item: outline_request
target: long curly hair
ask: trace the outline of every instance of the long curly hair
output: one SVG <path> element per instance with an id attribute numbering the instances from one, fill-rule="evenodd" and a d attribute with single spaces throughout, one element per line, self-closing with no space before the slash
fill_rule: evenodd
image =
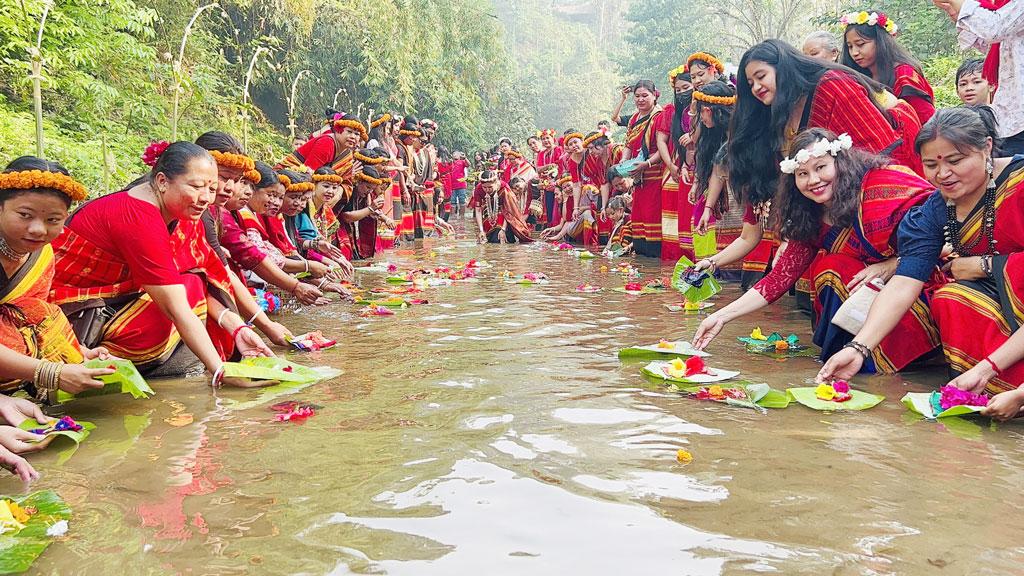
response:
<path id="1" fill-rule="evenodd" d="M 696 114 L 694 118 L 694 123 L 700 123 L 699 132 L 695 148 L 695 174 L 698 187 L 696 193 L 698 197 L 704 196 L 709 186 L 719 150 L 727 140 L 729 127 L 733 113 L 733 106 L 709 104 L 696 99 Z M 721 97 L 732 97 L 735 93 L 734 87 L 720 81 L 712 81 L 701 88 L 700 92 L 706 95 Z M 712 112 L 713 126 L 709 128 L 701 123 L 701 114 L 704 108 L 709 108 Z M 721 213 L 728 211 L 728 199 L 726 194 L 720 194 L 717 209 Z"/>
<path id="2" fill-rule="evenodd" d="M 832 70 L 848 74 L 870 95 L 883 89 L 881 84 L 844 66 L 807 57 L 782 40 L 767 40 L 756 45 L 745 52 L 740 61 L 737 79 L 737 103 L 733 115 L 728 146 L 730 185 L 738 202 L 746 201 L 755 204 L 771 199 L 777 191 L 779 171 L 778 167 L 785 138 L 785 128 L 794 105 L 803 96 L 812 97 L 822 76 Z M 771 105 L 766 106 L 754 96 L 746 71 L 747 65 L 754 61 L 764 62 L 775 69 L 776 94 Z M 873 98 L 869 98 L 875 106 L 891 122 L 891 116 L 875 102 Z"/>
<path id="3" fill-rule="evenodd" d="M 855 148 L 838 152 L 835 158 L 835 179 L 832 183 L 832 203 L 828 208 L 804 196 L 797 188 L 794 174 L 783 174 L 780 180 L 779 196 L 779 207 L 775 216 L 780 223 L 778 227 L 783 239 L 799 241 L 813 241 L 818 237 L 826 212 L 833 226 L 843 228 L 852 226 L 859 212 L 863 179 L 870 170 L 886 166 L 891 163 L 890 159 Z M 792 153 L 811 148 L 817 142 L 822 139 L 833 141 L 838 137 L 834 132 L 820 128 L 810 128 L 798 134 L 793 142 Z"/>

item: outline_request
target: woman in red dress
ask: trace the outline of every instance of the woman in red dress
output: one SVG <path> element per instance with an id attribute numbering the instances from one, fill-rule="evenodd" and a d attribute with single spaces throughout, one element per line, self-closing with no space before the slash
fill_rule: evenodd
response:
<path id="1" fill-rule="evenodd" d="M 660 94 L 651 80 L 640 80 L 634 86 L 623 88 L 622 97 L 612 117 L 619 125 L 627 128 L 625 160 L 636 159 L 638 162 L 632 173 L 635 184 L 631 217 L 634 238 L 633 247 L 638 255 L 659 258 L 661 254 L 662 204 L 661 192 L 663 171 L 662 162 L 656 140 L 656 128 L 662 109 L 657 103 Z M 619 116 L 627 97 L 632 92 L 637 111 L 627 119 Z"/>

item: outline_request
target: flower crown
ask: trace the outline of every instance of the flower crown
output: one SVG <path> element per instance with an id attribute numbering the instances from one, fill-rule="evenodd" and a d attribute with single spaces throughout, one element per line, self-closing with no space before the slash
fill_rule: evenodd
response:
<path id="1" fill-rule="evenodd" d="M 292 185 L 291 181 L 289 177 L 283 174 L 278 174 L 278 179 L 279 183 L 283 185 L 287 188 Z"/>
<path id="2" fill-rule="evenodd" d="M 414 136 L 419 137 L 423 134 L 418 130 L 412 130 L 400 129 L 398 133 L 402 136 Z"/>
<path id="3" fill-rule="evenodd" d="M 563 144 L 567 144 L 569 140 L 577 138 L 583 141 L 585 137 L 582 133 L 578 132 L 571 132 L 563 136 Z"/>
<path id="4" fill-rule="evenodd" d="M 215 160 L 218 166 L 223 167 L 240 170 L 244 173 L 255 169 L 255 163 L 251 158 L 245 155 L 230 153 L 226 153 L 214 150 L 208 151 Z"/>
<path id="5" fill-rule="evenodd" d="M 383 163 L 387 161 L 387 158 L 381 157 L 370 157 L 363 154 L 358 151 L 354 153 L 354 159 L 357 160 L 363 164 L 372 165 L 378 165 Z"/>
<path id="6" fill-rule="evenodd" d="M 556 181 L 556 185 L 560 187 L 568 183 L 571 183 L 572 179 L 570 175 L 565 175 L 560 178 Z"/>
<path id="7" fill-rule="evenodd" d="M 80 201 L 85 199 L 88 194 L 85 187 L 71 177 L 62 173 L 38 170 L 23 171 L 0 173 L 0 190 L 16 190 L 47 189 L 56 190 L 66 195 L 73 201 Z"/>
<path id="8" fill-rule="evenodd" d="M 898 25 L 884 13 L 862 11 L 858 12 L 852 12 L 844 15 L 840 18 L 839 23 L 844 26 L 857 25 L 864 25 L 879 26 L 892 36 L 896 36 L 899 30 Z"/>
<path id="9" fill-rule="evenodd" d="M 851 149 L 853 146 L 852 138 L 844 132 L 833 141 L 823 138 L 819 140 L 810 147 L 801 149 L 793 158 L 787 157 L 779 164 L 781 171 L 786 174 L 794 174 L 800 165 L 808 161 L 813 158 L 817 158 L 830 154 L 833 156 L 837 156 L 839 152 Z"/>
<path id="10" fill-rule="evenodd" d="M 355 174 L 356 178 L 375 185 L 381 185 L 391 181 L 389 179 L 379 178 L 375 178 L 364 173 L 360 172 Z"/>
<path id="11" fill-rule="evenodd" d="M 141 159 L 145 165 L 152 167 L 155 167 L 159 158 L 166 150 L 170 146 L 170 142 L 164 140 L 159 141 L 154 141 L 149 144 L 142 155 Z"/>
<path id="12" fill-rule="evenodd" d="M 311 182 L 299 182 L 297 183 L 289 183 L 286 187 L 286 193 L 293 193 L 297 192 L 300 193 L 311 192 L 315 190 L 315 185 Z"/>
<path id="13" fill-rule="evenodd" d="M 674 83 L 677 77 L 682 74 L 689 72 L 685 65 L 681 65 L 676 68 L 670 71 L 668 75 L 670 83 Z"/>
<path id="14" fill-rule="evenodd" d="M 358 132 L 359 132 L 363 140 L 368 140 L 368 134 L 366 129 L 362 122 L 355 120 L 335 119 L 332 124 L 334 131 L 339 131 L 345 128 L 349 128 Z"/>
<path id="15" fill-rule="evenodd" d="M 737 98 L 735 95 L 731 96 L 719 96 L 709 95 L 699 91 L 693 91 L 693 99 L 706 104 L 728 106 L 736 105 Z"/>
<path id="16" fill-rule="evenodd" d="M 343 182 L 343 178 L 341 176 L 334 174 L 315 174 L 311 176 L 314 183 L 325 182 L 340 184 Z"/>
<path id="17" fill-rule="evenodd" d="M 245 171 L 243 174 L 243 179 L 249 182 L 254 184 L 258 184 L 262 179 L 260 172 L 254 168 L 255 169 Z"/>
<path id="18" fill-rule="evenodd" d="M 719 59 L 712 55 L 705 52 L 696 52 L 688 57 L 686 64 L 686 70 L 689 70 L 693 62 L 698 61 L 703 62 L 717 69 L 720 74 L 725 72 L 724 64 Z"/>
<path id="19" fill-rule="evenodd" d="M 599 139 L 606 136 L 600 132 L 596 132 L 589 137 L 583 140 L 583 147 L 588 147 Z"/>
<path id="20" fill-rule="evenodd" d="M 370 126 L 371 129 L 376 128 L 381 125 L 393 119 L 390 113 L 385 113 L 376 119 L 371 121 Z"/>

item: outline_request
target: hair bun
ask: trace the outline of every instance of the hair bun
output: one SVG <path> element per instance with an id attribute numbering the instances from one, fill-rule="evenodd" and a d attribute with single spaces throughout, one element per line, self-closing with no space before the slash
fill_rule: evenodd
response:
<path id="1" fill-rule="evenodd" d="M 148 145 L 141 157 L 142 162 L 151 167 L 155 167 L 159 158 L 167 149 L 170 145 L 169 141 L 164 140 L 152 142 Z"/>

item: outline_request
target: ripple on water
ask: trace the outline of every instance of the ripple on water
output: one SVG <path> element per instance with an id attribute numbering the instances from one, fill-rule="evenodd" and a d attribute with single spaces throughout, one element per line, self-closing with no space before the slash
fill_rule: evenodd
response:
<path id="1" fill-rule="evenodd" d="M 587 408 L 557 408 L 551 414 L 557 419 L 574 424 L 605 425 L 610 425 L 634 422 L 642 422 L 656 419 L 662 414 L 655 412 L 650 412 L 620 408 L 607 409 Z"/>

